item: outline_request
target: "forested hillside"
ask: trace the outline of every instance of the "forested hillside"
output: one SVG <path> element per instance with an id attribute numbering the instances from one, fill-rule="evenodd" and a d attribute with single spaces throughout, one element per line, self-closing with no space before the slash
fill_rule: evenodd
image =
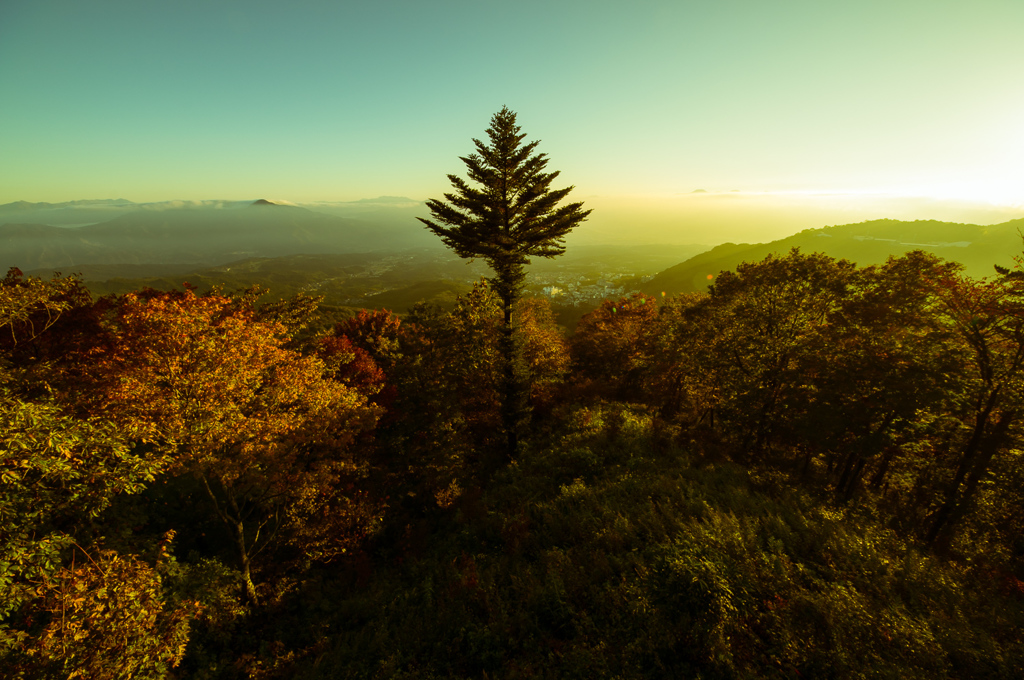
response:
<path id="1" fill-rule="evenodd" d="M 668 269 L 638 286 L 644 292 L 655 295 L 663 291 L 673 294 L 705 290 L 718 271 L 733 269 L 742 262 L 758 261 L 769 255 L 783 255 L 795 247 L 810 252 L 822 252 L 838 259 L 847 259 L 863 266 L 883 264 L 889 257 L 899 257 L 911 251 L 919 249 L 963 265 L 967 274 L 976 278 L 991 277 L 993 265 L 1008 266 L 1012 265 L 1012 253 L 1019 251 L 1024 218 L 991 225 L 966 224 L 926 220 L 906 221 L 881 219 L 871 221 L 809 229 L 771 243 L 724 243 Z"/>
<path id="2" fill-rule="evenodd" d="M 608 299 L 566 336 L 543 298 L 524 298 L 513 311 L 519 367 L 528 380 L 522 435 L 509 461 L 502 415 L 501 303 L 486 280 L 443 306 L 420 303 L 403 316 L 370 309 L 325 322 L 316 296 L 262 302 L 259 290 L 139 290 L 96 297 L 74 276 L 40 280 L 13 270 L 0 283 L 0 664 L 4 677 L 159 678 L 563 678 L 1020 677 L 1024 669 L 1024 274 L 1005 268 L 984 282 L 965 275 L 962 266 L 918 250 L 869 266 L 796 250 L 716 271 L 707 292 Z"/>

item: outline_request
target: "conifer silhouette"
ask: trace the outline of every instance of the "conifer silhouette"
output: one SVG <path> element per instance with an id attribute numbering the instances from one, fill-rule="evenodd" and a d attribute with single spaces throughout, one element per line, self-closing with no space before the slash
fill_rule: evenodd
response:
<path id="1" fill-rule="evenodd" d="M 525 269 L 530 257 L 554 257 L 565 252 L 564 237 L 590 215 L 581 202 L 559 205 L 574 187 L 553 190 L 549 188 L 559 172 L 544 172 L 548 162 L 546 154 L 534 153 L 539 141 L 523 144 L 525 135 L 516 123 L 516 113 L 504 106 L 492 119 L 487 132 L 489 145 L 474 137 L 476 151 L 460 159 L 466 164 L 469 182 L 453 174 L 447 175 L 455 191 L 444 194 L 445 201 L 433 199 L 426 201 L 434 220 L 417 218 L 459 256 L 465 258 L 482 258 L 495 273 L 490 283 L 502 301 L 504 318 L 501 348 L 504 362 L 503 421 L 506 432 L 509 457 L 514 455 L 518 446 L 518 433 L 527 416 L 525 405 L 525 378 L 517 362 L 518 344 L 513 328 L 513 309 L 524 288 Z"/>

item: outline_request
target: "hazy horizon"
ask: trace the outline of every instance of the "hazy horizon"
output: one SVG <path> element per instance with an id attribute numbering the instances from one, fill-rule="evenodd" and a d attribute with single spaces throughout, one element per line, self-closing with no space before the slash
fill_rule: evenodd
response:
<path id="1" fill-rule="evenodd" d="M 362 5 L 308 1 L 283 9 L 276 2 L 155 4 L 112 0 L 11 0 L 0 7 L 0 159 L 0 203 L 116 196 L 138 201 L 276 196 L 293 202 L 348 201 L 385 194 L 434 199 L 450 189 L 446 175 L 465 171 L 461 161 L 502 105 L 517 111 L 523 131 L 561 174 L 555 185 L 575 185 L 573 196 L 596 210 L 584 228 L 606 240 L 629 238 L 627 222 L 654 236 L 713 229 L 717 240 L 764 240 L 802 228 L 884 217 L 991 222 L 1024 214 L 1024 89 L 1012 87 L 1024 67 L 1018 36 L 1024 27 L 1024 4 L 1002 0 L 921 4 L 905 0 L 838 5 L 796 0 L 773 4 L 737 1 L 695 7 L 666 0 L 635 3 L 530 1 L 511 5 L 456 0 Z"/>
<path id="2" fill-rule="evenodd" d="M 698 244 L 715 245 L 726 242 L 766 242 L 785 237 L 806 229 L 883 219 L 940 221 L 990 225 L 1024 217 L 1024 208 L 963 201 L 865 194 L 779 192 L 760 193 L 704 190 L 675 196 L 576 196 L 593 211 L 591 218 L 568 236 L 566 244 Z M 426 197 L 401 196 L 392 191 L 348 201 L 296 201 L 277 195 L 203 199 L 177 198 L 140 201 L 127 196 L 80 198 L 32 202 L 60 203 L 95 200 L 126 200 L 140 207 L 198 206 L 266 199 L 316 210 L 334 205 L 352 208 L 382 206 L 374 200 L 404 198 L 420 204 Z M 401 209 L 409 212 L 410 226 L 419 229 L 420 225 L 413 220 L 414 207 L 403 205 Z M 422 216 L 429 214 L 424 207 Z"/>

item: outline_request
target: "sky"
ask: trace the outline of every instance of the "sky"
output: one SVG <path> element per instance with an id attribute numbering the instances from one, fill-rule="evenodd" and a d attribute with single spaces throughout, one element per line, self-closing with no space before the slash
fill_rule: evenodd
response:
<path id="1" fill-rule="evenodd" d="M 0 4 L 0 202 L 124 198 L 136 201 L 278 198 L 295 202 L 355 200 L 383 195 L 438 199 L 450 187 L 445 175 L 464 171 L 461 161 L 503 105 L 515 111 L 528 141 L 537 140 L 564 185 L 595 211 L 585 227 L 603 238 L 689 241 L 764 240 L 809 227 L 884 217 L 993 223 L 1024 216 L 1024 4 L 1018 0 L 809 0 L 689 2 L 678 0 L 516 0 L 416 0 L 263 2 L 167 0 L 3 0 Z"/>

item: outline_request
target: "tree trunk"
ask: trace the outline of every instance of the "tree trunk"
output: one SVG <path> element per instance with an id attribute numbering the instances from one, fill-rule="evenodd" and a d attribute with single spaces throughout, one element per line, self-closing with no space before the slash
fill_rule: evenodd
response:
<path id="1" fill-rule="evenodd" d="M 229 488 L 225 487 L 225 496 L 234 515 L 233 522 L 229 522 L 229 527 L 234 533 L 240 561 L 240 565 L 247 598 L 251 604 L 258 604 L 257 592 L 251 577 L 250 561 L 251 549 L 247 547 L 245 539 L 245 526 L 237 504 Z"/>
<path id="2" fill-rule="evenodd" d="M 247 599 L 251 604 L 258 604 L 258 597 L 256 589 L 251 577 L 250 560 L 249 552 L 246 547 L 244 533 L 244 526 L 242 522 L 237 522 L 233 528 L 239 553 L 241 570 Z"/>
<path id="3" fill-rule="evenodd" d="M 515 358 L 516 351 L 514 333 L 512 325 L 511 308 L 514 303 L 510 301 L 505 303 L 505 321 L 502 330 L 501 345 L 503 382 L 502 387 L 502 420 L 506 438 L 506 459 L 510 460 L 515 456 L 518 446 L 519 408 L 518 409 L 519 393 L 518 377 L 516 373 Z"/>
<path id="4" fill-rule="evenodd" d="M 867 462 L 864 457 L 859 457 L 851 473 L 843 490 L 842 500 L 844 503 L 849 502 L 852 498 L 860 480 Z"/>
<path id="5" fill-rule="evenodd" d="M 935 516 L 933 524 L 926 538 L 926 543 L 931 546 L 937 545 L 941 536 L 948 541 L 951 530 L 964 516 L 976 493 L 979 483 L 987 471 L 991 460 L 1005 442 L 1010 427 L 1019 412 L 1015 408 L 1002 413 L 994 425 L 990 434 L 984 437 L 972 437 L 976 456 L 972 455 L 973 460 L 962 460 L 958 474 L 949 490 L 945 501 Z M 962 493 L 959 492 L 960 485 L 966 477 L 966 485 Z"/>
<path id="6" fill-rule="evenodd" d="M 245 529 L 237 503 L 229 488 L 221 482 L 221 484 L 228 507 L 233 514 L 229 515 L 221 506 L 206 476 L 198 475 L 214 505 L 215 511 L 235 540 L 236 548 L 238 552 L 240 570 L 242 574 L 244 588 L 248 601 L 254 604 L 258 604 L 258 597 L 256 589 L 251 577 L 250 552 L 246 545 L 245 538 Z"/>
<path id="7" fill-rule="evenodd" d="M 955 506 L 961 485 L 984 438 L 984 431 L 987 425 L 998 396 L 998 389 L 991 393 L 983 409 L 976 413 L 976 421 L 970 438 L 962 451 L 956 474 L 947 489 L 943 504 L 935 514 L 932 525 L 926 537 L 926 544 L 932 545 L 942 530 Z"/>
<path id="8" fill-rule="evenodd" d="M 867 452 L 877 450 L 879 441 L 895 419 L 895 414 L 889 412 L 874 430 L 870 430 L 847 457 L 840 480 L 837 486 L 837 494 L 842 502 L 847 502 L 852 498 L 854 491 L 862 476 L 868 461 Z"/>
<path id="9" fill-rule="evenodd" d="M 848 452 L 844 458 L 839 480 L 836 485 L 836 495 L 838 500 L 845 501 L 847 497 L 846 490 L 850 484 L 850 480 L 853 474 L 854 469 L 860 458 L 860 452 L 858 447 L 852 451 Z"/>
<path id="10" fill-rule="evenodd" d="M 521 266 L 514 266 L 499 270 L 493 285 L 502 301 L 503 311 L 503 323 L 500 339 L 500 350 L 502 357 L 502 402 L 501 406 L 502 422 L 505 433 L 505 454 L 502 464 L 509 462 L 515 457 L 519 447 L 520 432 L 526 420 L 527 414 L 525 399 L 524 380 L 519 369 L 519 348 L 513 322 L 515 306 L 520 297 L 525 274 Z"/>
<path id="11" fill-rule="evenodd" d="M 806 481 L 809 475 L 813 456 L 812 450 L 810 446 L 806 447 L 802 468 L 799 477 L 800 481 Z"/>
<path id="12" fill-rule="evenodd" d="M 879 466 L 870 481 L 871 487 L 876 490 L 881 487 L 883 481 L 887 473 L 892 460 L 895 454 L 898 450 L 898 447 L 891 445 L 886 448 Z"/>

